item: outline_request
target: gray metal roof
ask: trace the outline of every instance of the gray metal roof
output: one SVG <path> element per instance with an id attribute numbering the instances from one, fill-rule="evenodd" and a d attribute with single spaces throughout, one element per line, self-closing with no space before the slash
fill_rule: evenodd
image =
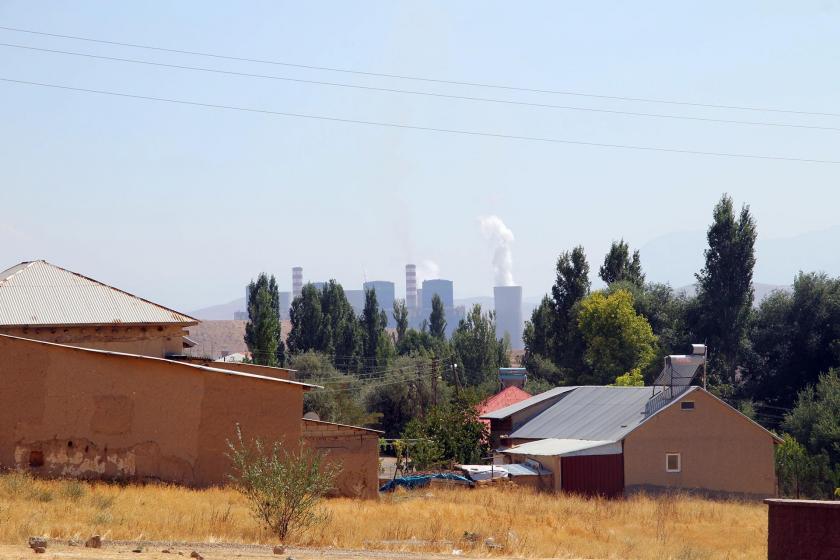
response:
<path id="1" fill-rule="evenodd" d="M 43 261 L 43 260 L 20 263 L 0 273 L 0 326 L 108 325 L 115 324 L 197 324 L 197 319 L 164 307 L 102 283 Z"/>
<path id="2" fill-rule="evenodd" d="M 575 389 L 577 387 L 557 387 L 500 409 L 482 415 L 481 418 L 488 419 L 503 419 L 515 413 L 540 403 L 548 399 L 556 397 Z"/>
<path id="3" fill-rule="evenodd" d="M 652 395 L 652 387 L 579 386 L 565 388 L 571 390 L 561 400 L 533 418 L 511 434 L 509 438 L 526 439 L 543 439 L 548 438 L 617 441 L 622 439 L 652 414 L 646 414 L 646 406 Z"/>

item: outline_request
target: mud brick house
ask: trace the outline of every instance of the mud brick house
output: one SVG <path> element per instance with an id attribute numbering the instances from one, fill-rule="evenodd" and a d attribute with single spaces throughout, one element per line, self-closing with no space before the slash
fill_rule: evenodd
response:
<path id="1" fill-rule="evenodd" d="M 321 451 L 329 462 L 339 462 L 342 468 L 336 486 L 341 495 L 372 497 L 377 495 L 378 431 L 323 422 L 313 423 L 302 418 L 304 392 L 320 388 L 294 380 L 294 370 L 184 358 L 184 327 L 196 324 L 195 319 L 43 261 L 32 261 L 0 272 L 0 467 L 27 469 L 38 475 L 137 480 L 160 480 L 196 486 L 224 484 L 231 469 L 226 447 L 238 423 L 245 437 L 309 446 Z"/>

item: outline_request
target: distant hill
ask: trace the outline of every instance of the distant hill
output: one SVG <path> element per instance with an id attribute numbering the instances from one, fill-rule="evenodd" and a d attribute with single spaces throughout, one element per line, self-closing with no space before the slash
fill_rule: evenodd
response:
<path id="1" fill-rule="evenodd" d="M 245 298 L 244 297 L 222 304 L 220 304 L 192 311 L 188 314 L 203 321 L 214 320 L 234 320 L 234 311 L 245 311 Z"/>

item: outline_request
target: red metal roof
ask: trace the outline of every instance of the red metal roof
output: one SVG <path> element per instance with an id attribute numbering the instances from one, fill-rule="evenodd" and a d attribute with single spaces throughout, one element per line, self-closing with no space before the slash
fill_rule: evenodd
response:
<path id="1" fill-rule="evenodd" d="M 488 398 L 477 406 L 479 416 L 498 410 L 517 403 L 531 397 L 529 393 L 515 386 L 510 386 Z"/>

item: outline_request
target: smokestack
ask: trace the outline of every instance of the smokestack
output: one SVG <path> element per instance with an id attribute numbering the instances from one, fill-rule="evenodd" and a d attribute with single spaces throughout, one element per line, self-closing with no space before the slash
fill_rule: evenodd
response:
<path id="1" fill-rule="evenodd" d="M 522 301 L 522 286 L 496 286 L 494 290 L 494 299 L 496 323 L 496 334 L 497 338 L 509 337 L 512 350 L 519 350 L 524 348 L 522 337 L 523 328 Z"/>
<path id="2" fill-rule="evenodd" d="M 407 264 L 405 268 L 406 274 L 406 305 L 409 311 L 416 310 L 418 301 L 417 298 L 417 280 L 416 265 L 412 264 Z"/>
<path id="3" fill-rule="evenodd" d="M 298 297 L 301 295 L 303 284 L 303 271 L 302 267 L 292 267 L 292 295 L 293 299 Z"/>

